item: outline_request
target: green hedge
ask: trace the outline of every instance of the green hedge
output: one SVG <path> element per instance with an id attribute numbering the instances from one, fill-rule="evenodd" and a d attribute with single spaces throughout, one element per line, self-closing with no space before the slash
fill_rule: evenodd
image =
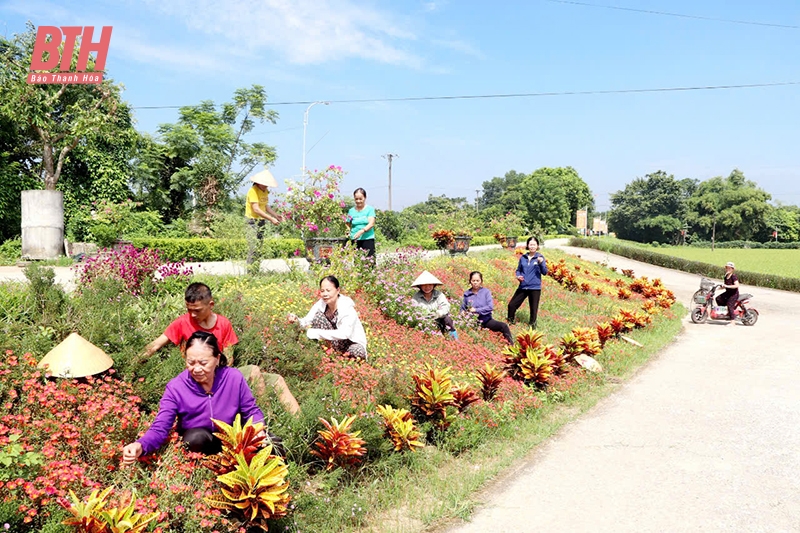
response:
<path id="1" fill-rule="evenodd" d="M 165 258 L 171 261 L 187 260 L 192 261 L 219 261 L 245 259 L 247 255 L 247 244 L 245 239 L 177 238 L 131 238 L 133 245 L 138 248 L 150 248 L 160 250 Z M 304 250 L 303 241 L 299 239 L 271 239 L 264 239 L 261 246 L 261 258 L 282 258 L 293 257 L 295 250 Z"/>
<path id="2" fill-rule="evenodd" d="M 724 278 L 725 270 L 723 266 L 685 259 L 664 254 L 637 247 L 621 245 L 615 242 L 606 240 L 582 238 L 573 238 L 568 242 L 572 246 L 597 249 L 639 261 L 668 268 L 702 275 L 708 277 L 718 279 Z M 737 277 L 741 283 L 751 285 L 796 292 L 800 292 L 800 278 L 795 278 L 737 270 Z"/>
<path id="3" fill-rule="evenodd" d="M 800 249 L 800 242 L 780 242 L 770 241 L 765 243 L 750 241 L 737 240 L 731 241 L 716 242 L 714 248 L 729 249 Z M 700 241 L 692 243 L 688 246 L 696 248 L 711 248 L 711 241 Z"/>

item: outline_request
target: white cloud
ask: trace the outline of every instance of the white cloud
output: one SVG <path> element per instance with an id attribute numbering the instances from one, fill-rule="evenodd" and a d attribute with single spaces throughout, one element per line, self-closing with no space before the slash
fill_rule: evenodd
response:
<path id="1" fill-rule="evenodd" d="M 403 48 L 417 39 L 415 33 L 409 29 L 411 23 L 398 16 L 360 5 L 348 0 L 232 0 L 228 2 L 217 2 L 213 0 L 173 0 L 169 1 L 145 0 L 151 5 L 169 16 L 184 21 L 189 28 L 211 35 L 220 35 L 230 43 L 252 49 L 266 48 L 276 51 L 289 62 L 299 64 L 310 64 L 350 58 L 357 58 L 418 68 L 422 67 L 422 58 Z"/>
<path id="2" fill-rule="evenodd" d="M 473 57 L 477 59 L 485 59 L 486 56 L 478 49 L 466 41 L 454 39 L 435 39 L 430 42 L 435 45 L 453 50 Z"/>

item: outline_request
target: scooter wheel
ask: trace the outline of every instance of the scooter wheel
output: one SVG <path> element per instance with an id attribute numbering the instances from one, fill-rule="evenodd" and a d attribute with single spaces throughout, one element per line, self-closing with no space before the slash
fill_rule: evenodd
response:
<path id="1" fill-rule="evenodd" d="M 691 314 L 691 318 L 692 322 L 698 324 L 707 322 L 708 316 L 708 311 L 700 307 L 697 307 L 692 310 Z"/>
<path id="2" fill-rule="evenodd" d="M 757 321 L 759 317 L 759 313 L 754 309 L 748 309 L 742 317 L 741 320 L 743 325 L 749 326 L 753 326 Z"/>

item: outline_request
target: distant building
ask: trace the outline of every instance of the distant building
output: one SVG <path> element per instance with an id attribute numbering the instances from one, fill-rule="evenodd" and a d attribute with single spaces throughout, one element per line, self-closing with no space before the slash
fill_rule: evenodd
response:
<path id="1" fill-rule="evenodd" d="M 582 209 L 576 211 L 576 227 L 581 235 L 587 235 L 588 229 L 588 212 L 586 209 Z"/>
<path id="2" fill-rule="evenodd" d="M 593 220 L 592 234 L 597 235 L 608 235 L 608 229 L 607 222 L 603 220 L 599 217 L 595 217 Z"/>

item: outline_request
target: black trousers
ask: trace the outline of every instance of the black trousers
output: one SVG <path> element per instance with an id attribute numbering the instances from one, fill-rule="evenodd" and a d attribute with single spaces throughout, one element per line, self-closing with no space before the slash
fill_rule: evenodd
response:
<path id="1" fill-rule="evenodd" d="M 222 442 L 208 430 L 204 428 L 192 428 L 186 430 L 183 435 L 184 443 L 189 447 L 190 451 L 207 455 L 217 454 L 222 451 Z M 281 438 L 268 431 L 267 434 L 268 440 L 273 446 L 273 454 L 277 455 L 283 458 L 286 458 L 286 451 Z"/>
<path id="2" fill-rule="evenodd" d="M 508 305 L 508 323 L 514 323 L 516 312 L 524 302 L 527 297 L 530 309 L 530 317 L 529 324 L 535 328 L 536 324 L 541 293 L 541 289 L 527 289 L 517 288 Z"/>
<path id="3" fill-rule="evenodd" d="M 509 325 L 503 322 L 498 321 L 494 319 L 490 319 L 480 323 L 481 327 L 488 329 L 491 331 L 498 332 L 502 333 L 504 337 L 509 344 L 514 344 L 514 340 L 512 335 L 510 329 Z"/>
<path id="4" fill-rule="evenodd" d="M 453 319 L 452 319 L 449 314 L 442 317 L 436 318 L 435 321 L 441 333 L 445 334 L 444 333 L 455 330 Z"/>
<path id="5" fill-rule="evenodd" d="M 734 314 L 737 301 L 738 303 L 739 294 L 738 290 L 731 293 L 724 292 L 716 297 L 716 302 L 718 306 L 726 305 L 728 312 L 728 320 L 734 320 L 735 318 Z"/>
<path id="6" fill-rule="evenodd" d="M 367 257 L 372 258 L 375 256 L 375 238 L 371 239 L 357 240 L 353 241 L 358 249 L 367 250 Z"/>

